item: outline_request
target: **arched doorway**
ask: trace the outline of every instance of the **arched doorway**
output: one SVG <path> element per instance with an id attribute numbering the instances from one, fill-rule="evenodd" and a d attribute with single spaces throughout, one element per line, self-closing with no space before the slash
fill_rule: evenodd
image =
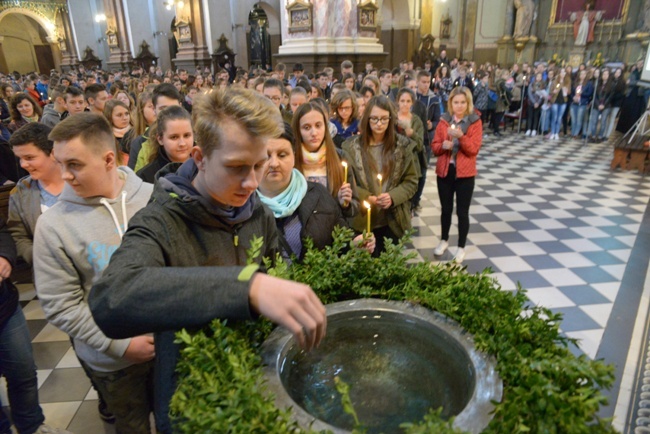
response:
<path id="1" fill-rule="evenodd" d="M 250 66 L 256 65 L 264 68 L 272 63 L 271 40 L 269 32 L 269 21 L 266 13 L 257 2 L 249 13 L 248 21 L 250 30 L 248 34 L 248 57 Z"/>
<path id="2" fill-rule="evenodd" d="M 0 35 L 3 39 L 0 49 L 0 67 L 8 72 L 17 71 L 21 73 L 36 71 L 43 73 L 48 73 L 56 67 L 53 50 L 48 40 L 52 40 L 52 32 L 42 26 L 39 22 L 29 15 L 18 12 L 8 12 L 0 15 Z"/>

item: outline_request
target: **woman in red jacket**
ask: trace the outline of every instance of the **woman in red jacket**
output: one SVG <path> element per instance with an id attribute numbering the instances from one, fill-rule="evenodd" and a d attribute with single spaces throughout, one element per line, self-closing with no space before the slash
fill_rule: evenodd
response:
<path id="1" fill-rule="evenodd" d="M 469 226 L 469 208 L 474 188 L 476 172 L 476 157 L 482 144 L 483 131 L 480 117 L 474 110 L 471 92 L 465 87 L 456 87 L 451 91 L 448 101 L 448 111 L 442 115 L 436 130 L 432 145 L 433 153 L 438 157 L 436 168 L 438 192 L 442 210 L 441 215 L 441 224 L 442 228 L 441 241 L 434 251 L 434 255 L 442 255 L 447 249 L 452 216 L 454 195 L 456 195 L 456 204 L 459 227 L 458 249 L 453 260 L 460 264 L 465 256 L 465 247 Z"/>

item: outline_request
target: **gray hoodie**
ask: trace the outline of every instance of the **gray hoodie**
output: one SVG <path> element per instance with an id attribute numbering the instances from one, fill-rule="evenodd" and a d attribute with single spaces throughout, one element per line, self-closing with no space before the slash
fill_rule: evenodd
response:
<path id="1" fill-rule="evenodd" d="M 58 124 L 61 120 L 62 113 L 57 112 L 54 108 L 54 104 L 50 103 L 43 108 L 43 113 L 40 122 L 52 128 Z"/>
<path id="2" fill-rule="evenodd" d="M 57 203 L 39 218 L 34 239 L 34 266 L 36 289 L 47 319 L 54 325 L 72 337 L 77 355 L 94 370 L 108 372 L 122 369 L 133 364 L 122 357 L 131 339 L 110 339 L 99 329 L 93 318 L 87 302 L 90 290 L 94 282 L 100 278 L 113 253 L 119 246 L 128 221 L 135 213 L 146 205 L 154 187 L 144 182 L 128 167 L 118 167 L 119 176 L 127 181 L 116 199 L 98 198 L 83 199 L 76 195 L 70 186 L 66 185 Z"/>

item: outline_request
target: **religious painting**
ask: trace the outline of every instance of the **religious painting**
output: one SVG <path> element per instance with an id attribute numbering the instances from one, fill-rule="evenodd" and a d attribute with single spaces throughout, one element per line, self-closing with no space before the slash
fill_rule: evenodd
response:
<path id="1" fill-rule="evenodd" d="M 109 47 L 116 47 L 118 46 L 117 33 L 114 29 L 110 29 L 106 32 L 107 38 L 107 43 Z"/>
<path id="2" fill-rule="evenodd" d="M 378 8 L 372 1 L 368 0 L 364 2 L 359 4 L 357 12 L 358 18 L 358 31 L 376 31 L 377 27 L 377 14 Z"/>
<path id="3" fill-rule="evenodd" d="M 179 42 L 187 42 L 191 41 L 192 37 L 191 30 L 189 22 L 182 20 L 176 22 L 176 27 L 178 31 L 179 37 Z"/>
<path id="4" fill-rule="evenodd" d="M 584 11 L 587 3 L 591 4 L 591 10 L 598 11 L 602 11 L 602 19 L 610 21 L 612 20 L 621 21 L 626 19 L 630 0 L 553 0 L 551 15 L 550 25 L 569 22 L 572 13 Z"/>
<path id="5" fill-rule="evenodd" d="M 287 7 L 289 24 L 288 29 L 290 33 L 303 32 L 311 32 L 312 30 L 313 19 L 312 14 L 312 4 L 302 0 L 296 0 Z"/>

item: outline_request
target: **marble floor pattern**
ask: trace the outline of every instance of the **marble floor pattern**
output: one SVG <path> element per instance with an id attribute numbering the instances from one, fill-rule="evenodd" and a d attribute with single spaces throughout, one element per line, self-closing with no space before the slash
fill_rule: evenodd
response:
<path id="1" fill-rule="evenodd" d="M 585 145 L 581 142 L 570 140 L 547 141 L 540 137 L 531 138 L 509 132 L 501 138 L 486 137 L 478 159 L 478 174 L 471 210 L 471 225 L 464 265 L 471 274 L 490 267 L 503 290 L 514 290 L 519 284 L 527 289 L 530 300 L 565 315 L 561 328 L 566 335 L 580 340 L 580 347 L 573 350 L 594 358 L 602 358 L 616 365 L 617 381 L 613 390 L 609 391 L 610 405 L 602 410 L 604 416 L 624 414 L 630 404 L 627 393 L 633 380 L 623 381 L 625 366 L 635 359 L 632 350 L 642 344 L 630 342 L 638 312 L 645 325 L 646 312 L 639 308 L 647 270 L 650 247 L 650 213 L 647 208 L 650 197 L 650 177 L 635 172 L 609 171 L 613 148 L 606 143 Z M 21 302 L 28 321 L 38 372 L 40 399 L 49 424 L 79 433 L 114 433 L 113 426 L 102 423 L 97 414 L 97 398 L 72 351 L 68 337 L 46 322 L 31 282 L 20 282 Z M 413 221 L 416 233 L 411 246 L 419 260 L 438 262 L 452 259 L 457 240 L 456 219 L 452 225 L 449 250 L 441 257 L 434 257 L 433 252 L 440 235 L 439 204 L 435 182 L 435 171 L 430 169 L 421 209 Z M 7 404 L 3 382 L 0 386 L 2 402 Z M 625 421 L 620 416 L 616 422 L 619 429 L 623 428 Z"/>

